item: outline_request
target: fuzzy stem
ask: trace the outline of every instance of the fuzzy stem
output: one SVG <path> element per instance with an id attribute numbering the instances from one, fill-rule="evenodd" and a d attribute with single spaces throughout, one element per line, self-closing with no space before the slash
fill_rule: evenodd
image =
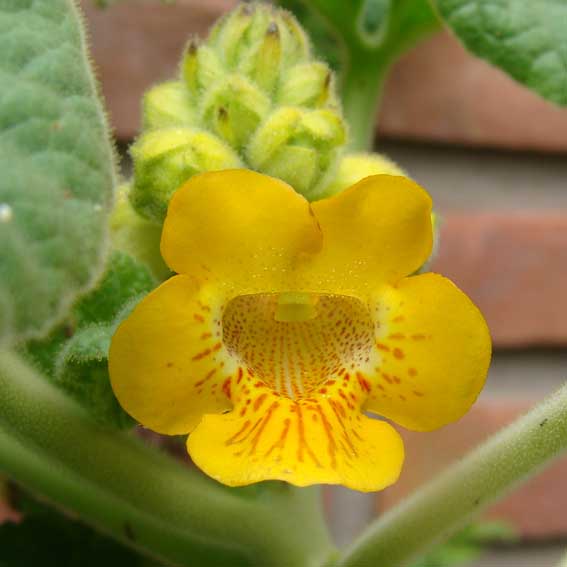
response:
<path id="1" fill-rule="evenodd" d="M 234 566 L 269 565 L 284 567 L 294 565 L 305 567 L 321 563 L 332 551 L 320 510 L 317 491 L 301 490 L 275 483 L 248 493 L 224 487 L 143 444 L 131 436 L 98 427 L 82 409 L 11 352 L 0 351 L 0 473 L 5 473 L 31 490 L 59 505 L 76 513 L 85 521 L 117 539 L 169 564 L 192 566 L 215 563 Z"/>
<path id="2" fill-rule="evenodd" d="M 346 551 L 338 563 L 338 567 L 358 567 L 362 565 L 381 565 L 391 567 L 399 567 L 426 551 L 441 538 L 455 531 L 473 516 L 510 490 L 518 483 L 537 473 L 544 465 L 567 449 L 567 383 L 549 398 L 512 424 L 504 429 L 394 509 L 388 512 L 367 529 Z"/>
<path id="3" fill-rule="evenodd" d="M 373 146 L 376 123 L 383 85 L 389 68 L 389 59 L 379 52 L 368 52 L 363 50 L 350 52 L 350 62 L 345 67 L 342 77 L 341 91 L 344 116 L 349 127 L 349 148 L 353 151 L 371 151 Z"/>

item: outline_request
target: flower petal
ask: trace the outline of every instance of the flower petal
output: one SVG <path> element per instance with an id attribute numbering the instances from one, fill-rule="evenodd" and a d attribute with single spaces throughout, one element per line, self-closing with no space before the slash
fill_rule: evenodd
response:
<path id="1" fill-rule="evenodd" d="M 323 233 L 323 249 L 312 261 L 306 278 L 310 281 L 309 286 L 322 292 L 355 294 L 368 293 L 384 282 L 393 283 L 417 270 L 427 259 L 432 249 L 431 200 L 428 194 L 414 182 L 404 177 L 387 175 L 375 175 L 364 179 L 338 195 L 313 203 L 312 207 Z"/>
<path id="2" fill-rule="evenodd" d="M 370 381 L 370 394 L 364 409 L 380 414 L 407 428 L 414 430 L 432 430 L 459 419 L 475 401 L 484 384 L 491 356 L 491 343 L 488 329 L 482 315 L 470 299 L 449 280 L 437 274 L 429 273 L 402 280 L 397 286 L 387 286 L 377 297 L 375 309 L 377 328 L 376 354 L 377 359 L 376 374 Z"/>
<path id="3" fill-rule="evenodd" d="M 176 272 L 219 281 L 239 294 L 294 289 L 290 279 L 294 270 L 305 255 L 320 250 L 321 235 L 308 202 L 284 182 L 247 170 L 230 170 L 202 174 L 192 177 L 172 198 L 164 226 L 161 245 L 162 254 L 168 265 Z"/>
<path id="4" fill-rule="evenodd" d="M 397 481 L 404 457 L 403 443 L 398 433 L 386 422 L 366 417 L 357 409 L 351 409 L 332 398 L 312 398 L 296 401 L 275 394 L 259 382 L 246 389 L 233 411 L 224 415 L 206 415 L 189 437 L 188 450 L 195 463 L 206 473 L 224 484 L 238 486 L 271 479 L 283 480 L 300 487 L 317 483 L 341 484 L 360 491 L 372 491 L 382 489 Z"/>
<path id="5" fill-rule="evenodd" d="M 161 433 L 170 434 L 188 433 L 195 427 L 204 413 L 222 411 L 232 408 L 229 396 L 231 375 L 238 370 L 222 344 L 221 316 L 224 298 L 212 287 L 199 288 L 191 277 L 175 276 L 148 295 L 119 327 L 112 340 L 109 358 L 110 377 L 114 392 L 123 408 L 143 425 Z"/>

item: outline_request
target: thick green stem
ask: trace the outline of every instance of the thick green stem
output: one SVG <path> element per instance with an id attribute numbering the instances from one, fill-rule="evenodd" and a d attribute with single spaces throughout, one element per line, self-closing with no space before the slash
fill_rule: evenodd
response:
<path id="1" fill-rule="evenodd" d="M 311 566 L 320 564 L 332 551 L 319 507 L 317 493 L 311 490 L 298 490 L 284 485 L 247 495 L 221 486 L 143 444 L 133 437 L 110 430 L 102 430 L 75 404 L 12 353 L 0 350 L 0 470 L 30 489 L 80 516 L 85 521 L 118 539 L 171 564 L 192 566 L 216 564 L 231 565 Z"/>
<path id="2" fill-rule="evenodd" d="M 463 459 L 369 527 L 367 531 L 348 548 L 337 564 L 341 567 L 357 567 L 368 565 L 399 567 L 426 551 L 442 537 L 456 530 L 473 516 L 507 492 L 521 481 L 538 472 L 544 465 L 567 449 L 567 384 L 547 400 L 511 425 L 504 429 Z"/>
<path id="3" fill-rule="evenodd" d="M 389 60 L 379 52 L 353 51 L 350 57 L 351 61 L 345 67 L 342 79 L 341 92 L 342 96 L 344 117 L 349 125 L 350 137 L 349 148 L 354 151 L 371 151 L 373 146 L 375 129 L 377 122 L 377 114 L 383 85 L 389 66 Z"/>

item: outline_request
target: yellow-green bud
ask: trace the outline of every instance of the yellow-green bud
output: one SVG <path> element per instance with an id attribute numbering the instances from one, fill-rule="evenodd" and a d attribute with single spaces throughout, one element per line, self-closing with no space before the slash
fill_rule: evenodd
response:
<path id="1" fill-rule="evenodd" d="M 159 128 L 184 125 L 189 126 L 195 125 L 197 118 L 193 109 L 191 106 L 189 94 L 181 81 L 170 81 L 158 85 L 149 90 L 144 96 L 142 113 L 143 119 L 143 129 L 148 130 Z"/>
<path id="2" fill-rule="evenodd" d="M 328 178 L 334 174 L 334 167 L 345 140 L 346 134 L 343 121 L 336 113 L 328 109 L 312 110 L 295 107 L 283 107 L 273 113 L 257 131 L 246 151 L 246 160 L 253 168 L 284 180 L 309 199 L 316 199 L 324 186 L 328 184 Z"/>
<path id="3" fill-rule="evenodd" d="M 340 192 L 366 177 L 373 175 L 383 174 L 408 176 L 398 165 L 388 158 L 380 154 L 362 153 L 344 155 L 340 161 L 335 175 L 332 180 L 322 191 L 322 196 L 327 197 Z"/>
<path id="4" fill-rule="evenodd" d="M 140 214 L 149 219 L 160 222 L 164 219 L 171 196 L 186 180 L 196 173 L 242 167 L 242 162 L 234 151 L 215 136 L 205 131 L 188 128 L 166 128 L 151 131 L 141 136 L 130 150 L 134 161 L 134 183 L 130 197 L 133 205 Z"/>
<path id="5" fill-rule="evenodd" d="M 191 39 L 188 44 L 182 62 L 182 76 L 196 106 L 200 92 L 223 77 L 225 70 L 216 52 L 206 45 L 199 45 L 195 39 Z"/>
<path id="6" fill-rule="evenodd" d="M 295 19 L 290 13 L 270 5 L 258 3 L 242 4 L 215 25 L 209 36 L 209 44 L 223 54 L 223 59 L 228 69 L 242 69 L 246 64 L 245 62 L 256 55 L 258 51 L 263 49 L 268 52 L 276 50 L 281 52 L 281 58 L 282 66 L 288 68 L 300 62 L 307 61 L 310 57 L 310 50 L 309 43 L 305 34 Z M 275 65 L 279 66 L 279 58 Z"/>
<path id="7" fill-rule="evenodd" d="M 283 51 L 280 32 L 276 22 L 271 22 L 264 35 L 243 59 L 238 62 L 237 69 L 245 75 L 249 77 L 261 88 L 268 92 L 272 92 L 276 86 L 280 76 L 283 57 Z"/>
<path id="8" fill-rule="evenodd" d="M 328 66 L 321 62 L 299 64 L 290 69 L 283 77 L 276 95 L 276 104 L 296 106 L 304 106 L 315 108 L 327 106 L 338 107 L 333 76 Z"/>
<path id="9" fill-rule="evenodd" d="M 228 77 L 209 90 L 202 104 L 203 121 L 207 128 L 211 130 L 235 148 L 239 149 L 248 143 L 250 136 L 269 112 L 271 105 L 270 99 L 250 81 L 243 76 L 234 74 Z"/>

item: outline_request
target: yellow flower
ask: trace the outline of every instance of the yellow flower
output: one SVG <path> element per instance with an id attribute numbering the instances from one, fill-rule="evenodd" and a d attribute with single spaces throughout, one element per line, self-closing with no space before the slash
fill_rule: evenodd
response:
<path id="1" fill-rule="evenodd" d="M 474 402 L 484 383 L 490 357 L 490 339 L 484 319 L 469 299 L 447 279 L 431 273 L 408 277 L 427 260 L 432 246 L 431 201 L 426 192 L 406 177 L 384 175 L 368 177 L 338 195 L 311 204 L 281 181 L 243 169 L 194 175 L 171 199 L 160 247 L 165 261 L 177 274 L 147 296 L 118 328 L 109 351 L 112 386 L 123 407 L 143 425 L 163 434 L 189 434 L 188 450 L 195 463 L 209 475 L 227 485 L 242 485 L 275 478 L 301 486 L 317 483 L 342 484 L 361 491 L 380 490 L 396 481 L 404 458 L 403 441 L 390 423 L 365 416 L 370 411 L 412 430 L 428 431 L 460 418 Z"/>

